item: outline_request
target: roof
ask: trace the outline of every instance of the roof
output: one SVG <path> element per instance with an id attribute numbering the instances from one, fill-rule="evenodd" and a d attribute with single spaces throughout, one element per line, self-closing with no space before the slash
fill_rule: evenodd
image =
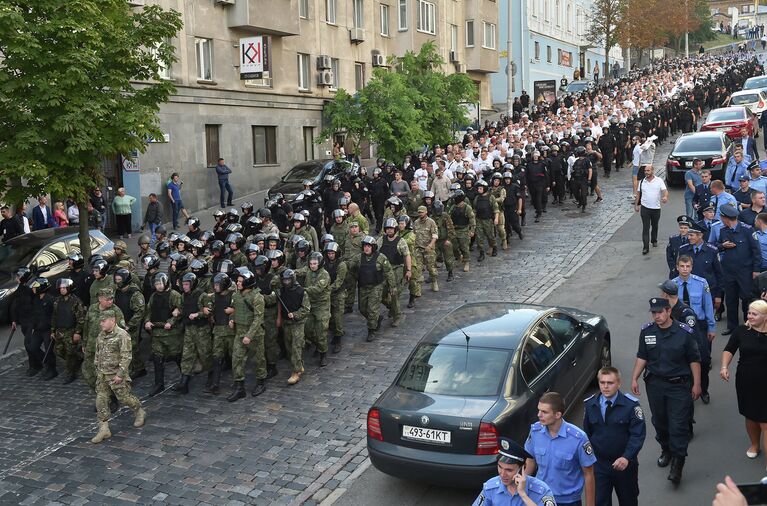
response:
<path id="1" fill-rule="evenodd" d="M 79 227 L 61 227 L 57 228 L 51 228 L 43 230 L 34 231 L 11 239 L 8 243 L 13 245 L 23 243 L 24 245 L 37 244 L 46 244 L 52 240 L 67 236 L 77 236 L 79 233 Z M 91 230 L 89 234 L 93 235 L 94 230 Z"/>
<path id="2" fill-rule="evenodd" d="M 746 95 L 758 94 L 761 90 L 760 88 L 751 88 L 753 89 L 742 90 L 734 92 L 730 95 L 733 97 L 735 96 Z M 767 77 L 767 76 L 761 76 L 763 77 Z"/>

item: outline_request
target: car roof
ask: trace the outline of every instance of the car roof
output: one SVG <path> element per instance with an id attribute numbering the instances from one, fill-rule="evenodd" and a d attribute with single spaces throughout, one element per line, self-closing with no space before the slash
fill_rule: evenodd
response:
<path id="1" fill-rule="evenodd" d="M 716 137 L 720 138 L 726 135 L 724 132 L 717 131 L 713 130 L 714 131 L 704 131 L 700 132 L 686 133 L 679 137 L 678 140 L 693 138 L 702 137 Z"/>
<path id="2" fill-rule="evenodd" d="M 59 227 L 35 231 L 15 237 L 7 242 L 7 244 L 15 245 L 23 243 L 25 246 L 32 245 L 42 245 L 62 239 L 76 238 L 79 233 L 79 227 Z M 89 230 L 90 236 L 98 236 L 101 232 L 94 230 Z"/>
<path id="3" fill-rule="evenodd" d="M 524 332 L 529 326 L 552 308 L 534 305 L 503 302 L 477 302 L 462 305 L 452 311 L 444 317 L 422 338 L 422 342 L 437 344 L 446 344 L 466 346 L 466 335 L 469 335 L 469 345 L 473 347 L 483 347 L 502 348 L 512 350 L 516 349 Z"/>
<path id="4" fill-rule="evenodd" d="M 752 89 L 736 91 L 731 94 L 732 97 L 736 96 L 757 94 L 762 91 L 763 91 L 762 88 L 752 88 Z"/>
<path id="5" fill-rule="evenodd" d="M 737 105 L 739 106 L 732 106 L 720 108 L 717 108 L 710 111 L 709 114 L 710 115 L 714 113 L 727 111 L 736 109 L 742 111 L 740 112 L 745 112 L 746 108 L 747 107 L 743 106 Z"/>

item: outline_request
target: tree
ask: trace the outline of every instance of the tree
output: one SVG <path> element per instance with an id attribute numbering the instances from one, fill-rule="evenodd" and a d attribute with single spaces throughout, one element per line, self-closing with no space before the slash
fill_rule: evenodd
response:
<path id="1" fill-rule="evenodd" d="M 326 104 L 323 113 L 327 121 L 327 125 L 320 133 L 316 143 L 320 143 L 332 138 L 337 132 L 344 132 L 352 143 L 354 154 L 359 157 L 361 141 L 371 136 L 372 124 L 367 121 L 364 108 L 362 106 L 360 93 L 351 96 L 344 88 L 339 88 L 333 101 Z"/>
<path id="2" fill-rule="evenodd" d="M 664 18 L 666 13 L 664 1 L 669 5 L 678 5 L 665 0 L 629 0 L 623 6 L 620 21 L 617 27 L 617 39 L 621 46 L 626 48 L 630 47 L 644 50 L 664 45 L 668 39 L 668 33 L 666 29 Z"/>
<path id="3" fill-rule="evenodd" d="M 607 76 L 610 70 L 609 63 L 609 54 L 611 50 L 618 42 L 618 27 L 621 21 L 621 16 L 624 11 L 624 4 L 626 0 L 593 0 L 592 9 L 590 16 L 591 21 L 585 38 L 591 43 L 595 45 L 601 45 L 605 50 L 605 70 L 604 75 Z"/>
<path id="4" fill-rule="evenodd" d="M 79 0 L 71 2 L 56 0 L 0 0 L 0 111 L 0 167 L 6 179 L 0 187 L 0 195 L 11 203 L 48 193 L 74 197 L 80 208 L 80 246 L 84 257 L 89 255 L 87 192 L 101 182 L 100 162 L 102 157 L 146 150 L 147 139 L 161 137 L 158 116 L 159 108 L 176 90 L 170 81 L 160 79 L 159 70 L 175 61 L 174 51 L 168 40 L 176 35 L 182 24 L 180 14 L 154 5 L 133 11 L 125 0 Z"/>

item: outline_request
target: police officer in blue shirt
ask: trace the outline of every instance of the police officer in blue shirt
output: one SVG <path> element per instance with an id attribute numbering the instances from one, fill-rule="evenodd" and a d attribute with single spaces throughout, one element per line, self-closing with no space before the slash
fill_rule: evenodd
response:
<path id="1" fill-rule="evenodd" d="M 717 248 L 707 243 L 703 239 L 705 232 L 702 226 L 697 223 L 692 223 L 688 232 L 688 243 L 683 245 L 679 249 L 677 257 L 678 258 L 684 255 L 691 257 L 693 261 L 692 274 L 703 278 L 707 281 L 714 304 L 715 311 L 721 303 L 722 295 L 721 287 L 723 274 L 719 258 L 719 253 Z"/>
<path id="2" fill-rule="evenodd" d="M 601 368 L 597 375 L 600 390 L 600 394 L 593 395 L 585 400 L 583 429 L 592 443 L 597 462 L 595 466 L 596 498 L 596 506 L 612 506 L 612 493 L 614 488 L 620 506 L 637 506 L 639 490 L 638 483 L 638 454 L 642 447 L 646 436 L 646 429 L 643 410 L 634 396 L 620 392 L 621 376 L 619 369 L 610 366 Z"/>
<path id="3" fill-rule="evenodd" d="M 767 179 L 762 174 L 761 168 L 758 160 L 754 160 L 749 164 L 748 168 L 750 179 L 749 187 L 754 191 L 760 191 L 767 194 Z"/>
<path id="4" fill-rule="evenodd" d="M 711 197 L 712 196 L 710 187 L 711 179 L 711 171 L 705 168 L 701 173 L 702 182 L 695 187 L 695 191 L 693 197 L 693 206 L 697 211 L 699 221 L 703 219 L 703 210 L 709 206 Z"/>
<path id="5" fill-rule="evenodd" d="M 672 278 L 676 276 L 676 259 L 678 251 L 681 245 L 686 244 L 688 241 L 687 235 L 691 224 L 691 219 L 685 215 L 677 217 L 677 221 L 680 233 L 670 236 L 666 249 L 666 259 L 669 270 L 669 278 Z"/>
<path id="6" fill-rule="evenodd" d="M 484 483 L 482 491 L 471 506 L 556 506 L 556 501 L 552 492 L 548 485 L 540 479 L 526 474 L 525 469 L 525 462 L 531 456 L 516 441 L 505 437 L 499 437 L 500 450 L 497 459 L 498 475 Z"/>
<path id="7" fill-rule="evenodd" d="M 534 474 L 549 485 L 559 506 L 581 506 L 581 496 L 585 492 L 585 506 L 595 506 L 595 496 L 594 465 L 596 463 L 593 448 L 586 434 L 579 428 L 563 419 L 565 408 L 564 400 L 560 394 L 555 392 L 547 392 L 541 396 L 538 405 L 538 421 L 531 426 L 530 432 L 525 444 L 525 449 L 532 457 L 527 460 L 526 467 L 527 474 Z"/>
<path id="8" fill-rule="evenodd" d="M 715 211 L 714 217 L 717 219 L 721 219 L 721 210 L 724 205 L 731 205 L 737 208 L 739 204 L 733 195 L 725 191 L 724 185 L 721 181 L 717 180 L 711 183 L 711 187 L 712 195 L 710 203 L 714 205 Z"/>
<path id="9" fill-rule="evenodd" d="M 638 381 L 643 372 L 657 440 L 660 444 L 662 452 L 657 461 L 659 467 L 671 466 L 668 479 L 677 485 L 680 481 L 689 443 L 693 401 L 700 396 L 700 356 L 693 329 L 684 323 L 677 322 L 672 318 L 669 301 L 663 298 L 652 298 L 649 302 L 654 321 L 643 325 L 640 332 L 637 355 L 632 375 L 632 393 L 636 396 L 640 395 Z"/>
<path id="10" fill-rule="evenodd" d="M 678 289 L 679 296 L 694 312 L 696 318 L 692 321 L 686 320 L 687 325 L 693 327 L 696 332 L 697 341 L 701 358 L 701 399 L 704 404 L 709 404 L 710 396 L 708 391 L 709 381 L 709 368 L 711 361 L 711 344 L 716 336 L 713 301 L 710 288 L 706 280 L 692 273 L 694 262 L 692 258 L 686 255 L 678 257 L 677 266 L 679 276 L 672 280 Z"/>
<path id="11" fill-rule="evenodd" d="M 753 237 L 753 227 L 738 221 L 738 210 L 731 206 L 722 206 L 722 220 L 723 226 L 719 233 L 717 244 L 723 271 L 723 287 L 725 294 L 725 303 L 727 308 L 727 329 L 722 335 L 729 335 L 739 324 L 738 302 L 741 301 L 744 318 L 750 301 L 753 279 L 761 272 L 761 253 L 758 241 Z"/>
<path id="12" fill-rule="evenodd" d="M 712 203 L 709 203 L 703 210 L 703 219 L 697 223 L 704 229 L 704 241 L 714 244 L 714 242 L 710 240 L 714 229 L 721 226 L 721 221 L 715 218 L 715 209 Z"/>
<path id="13" fill-rule="evenodd" d="M 737 183 L 739 177 L 744 174 L 748 174 L 748 168 L 750 160 L 746 160 L 742 151 L 736 151 L 730 159 L 729 159 L 725 175 L 725 182 L 726 186 L 734 191 L 737 189 L 738 181 Z"/>

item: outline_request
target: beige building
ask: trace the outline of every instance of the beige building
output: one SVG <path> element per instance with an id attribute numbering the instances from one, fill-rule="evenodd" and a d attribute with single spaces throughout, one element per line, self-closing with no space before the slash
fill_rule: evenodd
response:
<path id="1" fill-rule="evenodd" d="M 164 184 L 171 172 L 181 172 L 184 204 L 190 209 L 204 208 L 218 203 L 218 188 L 213 167 L 220 155 L 234 171 L 230 181 L 238 197 L 268 188 L 284 171 L 299 161 L 328 157 L 330 145 L 318 145 L 314 142 L 323 126 L 323 107 L 340 87 L 351 91 L 363 87 L 376 66 L 386 66 L 387 57 L 418 49 L 425 41 L 435 41 L 445 62 L 445 72 L 466 72 L 478 85 L 482 107 L 491 105 L 489 74 L 498 71 L 498 4 L 492 0 L 132 0 L 136 8 L 151 2 L 182 13 L 184 26 L 172 43 L 176 48 L 179 61 L 166 70 L 164 77 L 175 81 L 177 92 L 160 112 L 164 138 L 150 144 L 146 153 L 140 154 L 133 164 L 106 163 L 105 169 L 115 185 L 123 183 L 131 194 L 145 198 L 150 192 L 165 193 Z M 240 79 L 240 39 L 261 36 L 268 44 L 268 67 L 259 79 Z"/>

